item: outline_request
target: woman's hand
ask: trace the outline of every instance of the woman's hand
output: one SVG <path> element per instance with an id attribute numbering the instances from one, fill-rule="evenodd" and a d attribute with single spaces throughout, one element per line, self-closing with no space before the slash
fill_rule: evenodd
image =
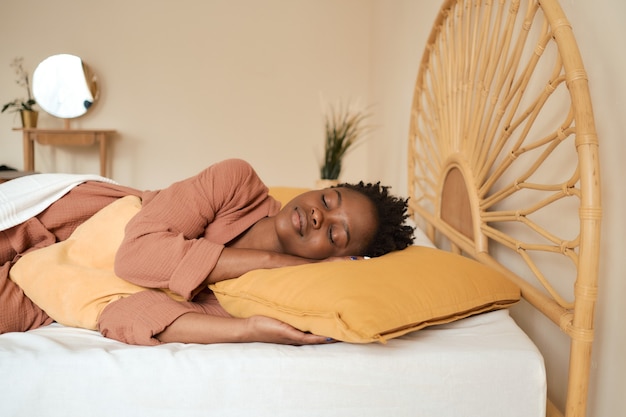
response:
<path id="1" fill-rule="evenodd" d="M 249 342 L 261 342 L 294 345 L 304 345 L 330 343 L 335 340 L 325 337 L 303 332 L 285 323 L 275 319 L 263 316 L 254 316 L 247 319 Z"/>

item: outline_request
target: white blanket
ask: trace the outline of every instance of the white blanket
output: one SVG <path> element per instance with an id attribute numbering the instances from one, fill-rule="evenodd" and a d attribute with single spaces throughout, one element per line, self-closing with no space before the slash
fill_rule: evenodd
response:
<path id="1" fill-rule="evenodd" d="M 82 174 L 35 174 L 17 178 L 13 180 L 0 184 L 0 230 L 5 230 L 19 224 L 40 213 L 76 186 L 87 181 L 100 181 L 115 184 L 113 180 L 98 175 Z"/>

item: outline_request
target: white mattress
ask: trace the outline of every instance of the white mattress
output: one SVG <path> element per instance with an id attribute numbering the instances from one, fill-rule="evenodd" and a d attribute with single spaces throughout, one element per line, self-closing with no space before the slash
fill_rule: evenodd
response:
<path id="1" fill-rule="evenodd" d="M 256 343 L 201 345 L 170 344 L 153 347 L 130 346 L 104 338 L 96 332 L 66 327 L 56 324 L 25 333 L 0 334 L 0 416 L 136 416 L 270 416 L 274 417 L 319 416 L 408 416 L 537 417 L 545 415 L 546 381 L 543 359 L 534 345 L 509 316 L 508 311 L 503 310 L 472 317 L 458 322 L 419 331 L 385 344 L 356 345 L 344 343 L 327 345 L 296 347 Z"/>

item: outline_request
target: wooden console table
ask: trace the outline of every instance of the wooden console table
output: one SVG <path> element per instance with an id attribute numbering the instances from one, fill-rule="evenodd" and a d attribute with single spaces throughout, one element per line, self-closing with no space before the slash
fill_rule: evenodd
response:
<path id="1" fill-rule="evenodd" d="M 34 171 L 34 145 L 35 141 L 42 145 L 65 146 L 89 146 L 99 142 L 100 164 L 100 176 L 106 176 L 106 172 L 108 151 L 108 141 L 115 132 L 114 130 L 66 129 L 49 129 L 27 128 L 15 128 L 16 131 L 22 131 L 23 135 L 24 171 Z"/>

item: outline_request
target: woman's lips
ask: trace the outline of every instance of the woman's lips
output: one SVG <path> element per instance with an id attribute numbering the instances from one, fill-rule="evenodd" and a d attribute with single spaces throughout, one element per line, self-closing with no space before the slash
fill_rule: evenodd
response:
<path id="1" fill-rule="evenodd" d="M 303 214 L 299 208 L 294 208 L 294 210 L 292 214 L 292 223 L 294 227 L 300 236 L 303 236 L 303 232 L 305 221 Z"/>

